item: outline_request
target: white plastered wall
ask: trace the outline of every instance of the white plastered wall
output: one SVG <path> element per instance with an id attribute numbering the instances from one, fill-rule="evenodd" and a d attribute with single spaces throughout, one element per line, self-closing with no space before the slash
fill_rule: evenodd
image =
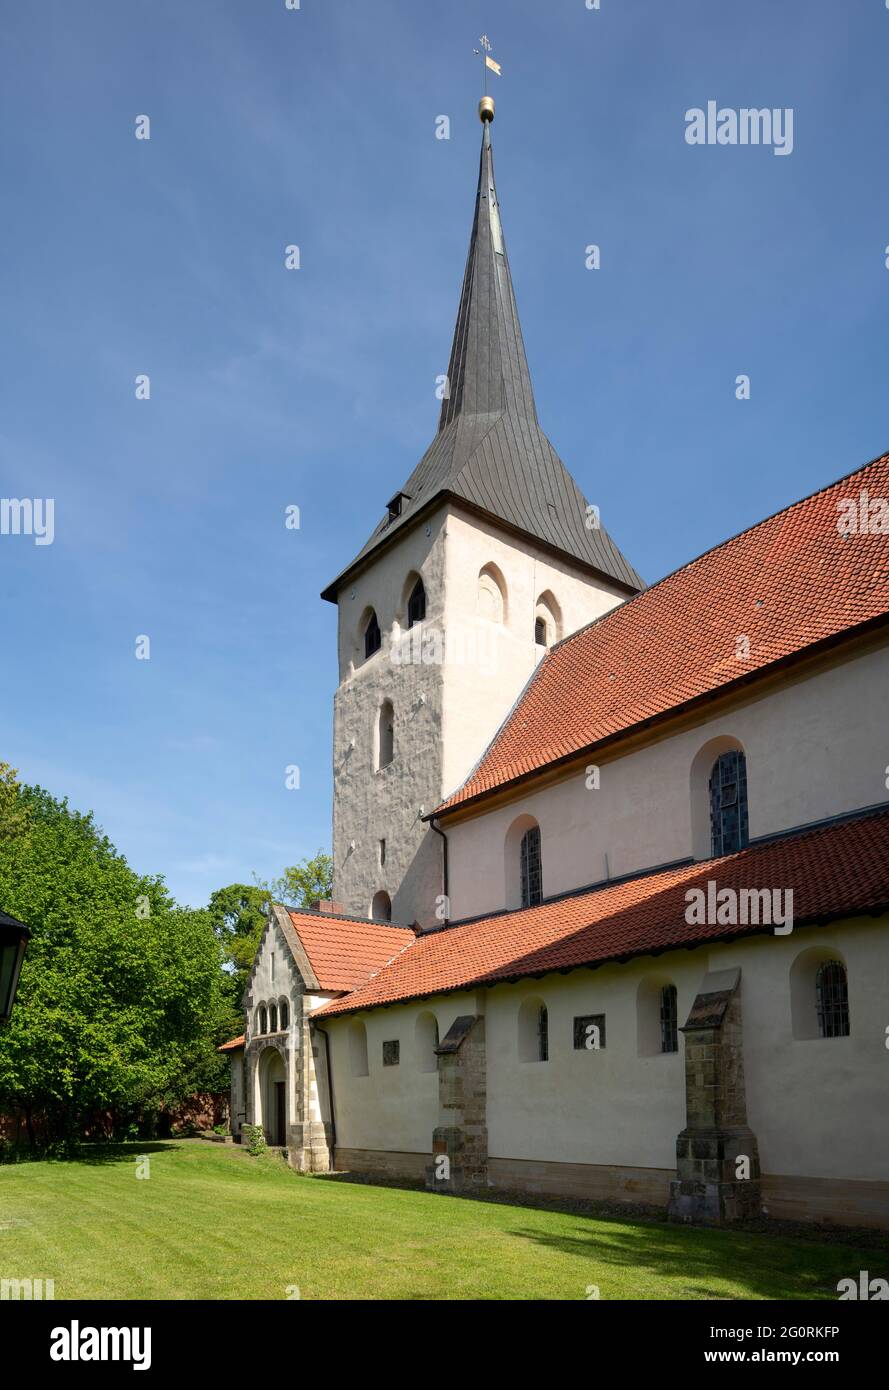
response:
<path id="1" fill-rule="evenodd" d="M 442 885 L 440 840 L 422 820 L 469 772 L 519 695 L 543 650 L 534 644 L 534 613 L 539 595 L 549 594 L 559 610 L 563 636 L 622 600 L 618 590 L 448 504 L 409 529 L 339 593 L 339 682 L 334 711 L 334 897 L 356 915 L 369 916 L 374 895 L 383 889 L 390 896 L 394 920 L 434 924 Z M 492 622 L 479 614 L 479 574 L 495 564 L 506 591 L 504 622 Z M 395 755 L 388 767 L 376 768 L 376 727 L 380 708 L 387 699 L 394 707 Z M 414 577 L 423 577 L 427 598 L 426 622 L 407 637 L 407 601 Z M 372 608 L 383 634 L 381 651 L 364 660 L 362 626 Z M 386 864 L 380 865 L 380 840 L 386 839 Z"/>
<path id="2" fill-rule="evenodd" d="M 588 884 L 700 854 L 700 835 L 693 834 L 691 772 L 695 757 L 704 746 L 725 738 L 739 743 L 746 752 L 750 837 L 758 837 L 886 801 L 889 739 L 889 647 L 881 647 L 751 700 L 724 713 L 701 719 L 697 725 L 600 765 L 598 788 L 587 786 L 586 768 L 535 792 L 529 782 L 527 793 L 491 811 L 454 824 L 443 822 L 449 841 L 451 918 L 481 915 L 509 905 L 506 846 L 509 828 L 520 815 L 531 816 L 540 824 L 544 894 L 547 898 Z"/>
<path id="3" fill-rule="evenodd" d="M 886 1001 L 889 997 L 889 917 L 794 930 L 790 936 L 764 936 L 588 970 L 491 988 L 484 996 L 468 992 L 364 1013 L 360 1018 L 367 1028 L 369 1076 L 351 1076 L 348 1040 L 349 1018 L 329 1018 L 340 1146 L 345 1148 L 402 1152 L 429 1152 L 438 1114 L 437 1076 L 416 1070 L 411 1046 L 419 1012 L 434 1010 L 442 1038 L 455 1017 L 485 1009 L 486 1026 L 489 1153 L 491 1157 L 674 1169 L 676 1136 L 685 1126 L 684 1041 L 678 1054 L 639 1055 L 639 985 L 646 987 L 646 1008 L 651 1008 L 651 985 L 676 984 L 681 1026 L 707 971 L 740 966 L 748 1122 L 758 1139 L 762 1168 L 766 1174 L 859 1180 L 889 1180 L 889 1110 L 887 1094 Z M 841 958 L 848 972 L 851 1031 L 847 1038 L 797 1040 L 792 1033 L 790 1000 L 791 968 L 799 953 L 816 948 L 824 959 Z M 548 1010 L 549 1062 L 521 1062 L 518 1055 L 518 1012 L 524 999 L 542 999 Z M 573 1018 L 590 1014 L 606 1014 L 606 1046 L 599 1052 L 573 1050 Z M 401 1040 L 400 1066 L 382 1067 L 382 1040 Z"/>

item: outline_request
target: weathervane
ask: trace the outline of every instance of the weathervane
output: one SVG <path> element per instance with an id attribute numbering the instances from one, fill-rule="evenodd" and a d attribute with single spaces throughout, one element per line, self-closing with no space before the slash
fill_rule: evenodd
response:
<path id="1" fill-rule="evenodd" d="M 473 51 L 475 55 L 483 57 L 484 82 L 484 90 L 485 94 L 479 106 L 480 119 L 484 122 L 493 121 L 494 111 L 494 99 L 488 96 L 487 87 L 487 73 L 488 69 L 501 76 L 501 65 L 490 56 L 491 50 L 491 44 L 487 35 L 483 34 L 480 39 L 481 48 L 475 48 Z"/>

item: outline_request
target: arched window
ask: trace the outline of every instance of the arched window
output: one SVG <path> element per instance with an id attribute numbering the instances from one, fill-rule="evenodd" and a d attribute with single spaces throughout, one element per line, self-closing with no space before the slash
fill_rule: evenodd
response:
<path id="1" fill-rule="evenodd" d="M 385 700 L 380 708 L 378 718 L 377 741 L 377 770 L 387 766 L 392 762 L 394 755 L 394 711 L 391 701 Z"/>
<path id="2" fill-rule="evenodd" d="M 521 904 L 523 908 L 539 904 L 542 900 L 542 876 L 540 826 L 534 825 L 528 829 L 522 837 L 520 856 L 521 894 Z"/>
<path id="3" fill-rule="evenodd" d="M 356 1020 L 349 1025 L 349 1045 L 351 1074 L 357 1077 L 369 1075 L 368 1060 L 367 1035 L 365 1026 L 363 1022 Z"/>
<path id="4" fill-rule="evenodd" d="M 282 999 L 279 1006 L 279 1025 L 281 1031 L 286 1031 L 289 1026 L 289 1011 L 287 1001 Z"/>
<path id="5" fill-rule="evenodd" d="M 526 1062 L 547 1062 L 549 1057 L 548 1038 L 548 1014 L 546 1006 L 539 997 L 525 999 L 520 1006 L 518 1016 L 518 1051 L 520 1060 Z"/>
<path id="6" fill-rule="evenodd" d="M 435 1050 L 439 1043 L 439 1032 L 437 1018 L 433 1013 L 426 1011 L 418 1016 L 415 1026 L 415 1046 L 418 1070 L 422 1072 L 432 1072 L 437 1071 L 438 1058 Z"/>
<path id="7" fill-rule="evenodd" d="M 258 1022 L 258 1030 L 259 1034 L 264 1034 L 268 1031 L 267 1024 L 267 1012 L 266 1008 L 263 1004 L 259 1009 Z"/>
<path id="8" fill-rule="evenodd" d="M 489 621 L 501 624 L 507 622 L 507 608 L 506 585 L 502 574 L 497 566 L 491 563 L 484 566 L 479 573 L 477 596 L 477 611 L 479 616 Z"/>
<path id="9" fill-rule="evenodd" d="M 816 973 L 816 1006 L 819 1036 L 825 1038 L 848 1036 L 850 1031 L 849 1018 L 847 976 L 844 964 L 832 959 L 821 964 Z"/>
<path id="10" fill-rule="evenodd" d="M 273 1002 L 269 1007 L 269 1032 L 274 1033 L 278 1032 L 277 1007 Z"/>
<path id="11" fill-rule="evenodd" d="M 364 654 L 366 660 L 381 648 L 381 632 L 375 611 L 371 611 L 364 630 Z"/>
<path id="12" fill-rule="evenodd" d="M 408 601 L 407 618 L 407 627 L 411 628 L 417 623 L 424 621 L 426 616 L 426 593 L 422 578 L 418 578 L 412 590 Z"/>
<path id="13" fill-rule="evenodd" d="M 537 1018 L 538 1059 L 543 1062 L 548 1061 L 548 1012 L 545 1005 L 541 1005 L 538 1011 Z"/>
<path id="14" fill-rule="evenodd" d="M 746 763 L 745 754 L 739 749 L 731 749 L 721 754 L 713 765 L 709 781 L 710 802 L 711 854 L 716 857 L 736 852 L 748 845 L 748 825 Z"/>
<path id="15" fill-rule="evenodd" d="M 660 1034 L 661 1044 L 660 1049 L 662 1053 L 674 1053 L 678 1051 L 678 1004 L 676 987 L 672 983 L 662 986 L 660 993 Z"/>
<path id="16" fill-rule="evenodd" d="M 375 894 L 372 902 L 371 915 L 373 920 L 391 921 L 391 901 L 387 892 L 380 890 Z"/>
<path id="17" fill-rule="evenodd" d="M 551 591 L 546 590 L 539 597 L 535 606 L 534 638 L 537 645 L 549 647 L 562 637 L 562 619 L 560 606 Z"/>

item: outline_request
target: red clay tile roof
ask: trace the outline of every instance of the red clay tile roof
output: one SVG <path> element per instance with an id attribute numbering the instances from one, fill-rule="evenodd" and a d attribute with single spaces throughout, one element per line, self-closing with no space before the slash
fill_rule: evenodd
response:
<path id="1" fill-rule="evenodd" d="M 356 919 L 295 909 L 287 909 L 288 916 L 299 937 L 322 991 L 349 991 L 364 982 L 415 939 L 412 929 L 364 919 Z"/>
<path id="2" fill-rule="evenodd" d="M 313 1017 L 347 1013 L 435 994 L 602 963 L 761 932 L 762 926 L 687 925 L 685 918 L 687 889 L 700 887 L 706 892 L 709 879 L 721 888 L 793 889 L 793 918 L 796 925 L 889 910 L 889 814 L 887 810 L 748 847 L 734 855 L 665 870 L 524 909 L 469 922 L 417 937 L 389 966 L 350 994 L 314 1010 Z"/>
<path id="3" fill-rule="evenodd" d="M 867 489 L 871 500 L 889 497 L 889 454 L 713 549 L 558 644 L 544 658 L 513 711 L 464 785 L 442 803 L 435 814 L 454 808 L 564 758 L 568 758 L 747 677 L 817 644 L 889 613 L 889 537 L 876 533 L 840 535 L 838 503 Z M 736 656 L 737 638 L 749 637 L 749 658 Z"/>
<path id="4" fill-rule="evenodd" d="M 241 1035 L 233 1039 L 218 1047 L 216 1051 L 223 1052 L 232 1051 L 245 1047 L 246 1035 Z"/>

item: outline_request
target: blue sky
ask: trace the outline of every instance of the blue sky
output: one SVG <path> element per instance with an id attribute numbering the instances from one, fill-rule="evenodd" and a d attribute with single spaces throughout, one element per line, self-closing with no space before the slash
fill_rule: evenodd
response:
<path id="1" fill-rule="evenodd" d="M 593 12 L 580 0 L 452 0 L 446 7 L 409 0 L 306 0 L 293 12 L 280 0 L 45 1 L 6 8 L 0 93 L 0 176 L 3 182 L 0 496 L 55 498 L 55 543 L 1 535 L 3 670 L 0 757 L 96 818 L 137 869 L 163 873 L 179 899 L 199 905 L 218 885 L 270 875 L 329 841 L 336 611 L 317 594 L 356 552 L 436 430 L 435 375 L 445 371 L 471 219 L 478 159 L 480 71 L 471 50 L 484 28 L 503 67 L 493 137 L 502 214 L 542 424 L 620 546 L 649 582 L 767 514 L 889 449 L 889 109 L 885 99 L 889 22 L 885 0 L 749 0 L 743 5 L 606 0 Z M 794 151 L 686 144 L 684 112 L 712 98 L 721 105 L 794 108 Z M 602 270 L 585 269 L 584 247 L 601 245 Z M 284 269 L 285 245 L 300 245 L 301 270 Z M 135 400 L 135 377 L 150 374 L 151 401 Z M 284 768 L 301 766 L 301 790 L 285 790 Z M 301 507 L 301 530 L 284 529 L 286 505 Z M 138 115 L 151 116 L 151 141 L 134 139 Z M 735 400 L 738 374 L 751 376 L 751 400 Z M 151 661 L 135 660 L 138 635 L 151 636 Z M 451 140 L 434 138 L 440 114 L 451 117 Z"/>

